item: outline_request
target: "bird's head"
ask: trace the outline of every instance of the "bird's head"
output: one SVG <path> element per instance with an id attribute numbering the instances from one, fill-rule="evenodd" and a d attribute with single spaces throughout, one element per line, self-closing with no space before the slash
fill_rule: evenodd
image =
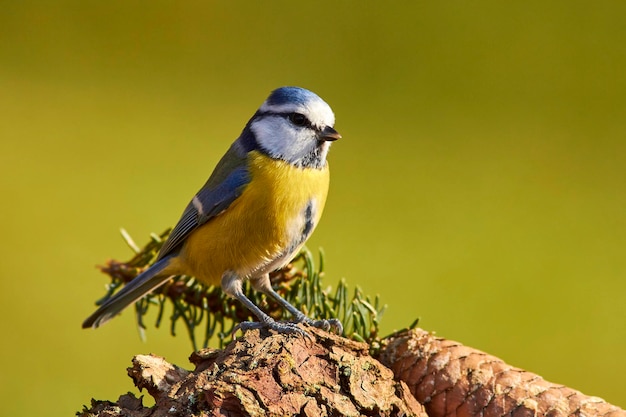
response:
<path id="1" fill-rule="evenodd" d="M 273 91 L 251 119 L 246 128 L 252 137 L 246 139 L 254 141 L 255 148 L 273 158 L 283 160 L 297 166 L 320 168 L 325 165 L 330 142 L 342 138 L 334 128 L 335 117 L 329 105 L 313 92 L 297 87 L 282 87 Z"/>

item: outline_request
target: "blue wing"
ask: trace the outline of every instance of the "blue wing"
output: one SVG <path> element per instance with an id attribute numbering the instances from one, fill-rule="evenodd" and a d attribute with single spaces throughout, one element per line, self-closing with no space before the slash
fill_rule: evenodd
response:
<path id="1" fill-rule="evenodd" d="M 247 164 L 246 154 L 236 141 L 220 161 L 206 183 L 187 206 L 178 222 L 160 251 L 157 259 L 160 259 L 177 250 L 191 232 L 225 210 L 239 197 L 250 180 Z"/>

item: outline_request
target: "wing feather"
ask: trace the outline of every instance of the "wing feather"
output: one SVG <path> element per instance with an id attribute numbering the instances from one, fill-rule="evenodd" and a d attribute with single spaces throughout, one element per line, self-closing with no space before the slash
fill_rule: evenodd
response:
<path id="1" fill-rule="evenodd" d="M 220 161 L 207 182 L 194 197 L 184 210 L 183 214 L 160 251 L 158 257 L 160 259 L 177 250 L 190 233 L 225 210 L 239 197 L 250 180 L 247 164 L 246 154 L 240 150 L 236 141 Z"/>

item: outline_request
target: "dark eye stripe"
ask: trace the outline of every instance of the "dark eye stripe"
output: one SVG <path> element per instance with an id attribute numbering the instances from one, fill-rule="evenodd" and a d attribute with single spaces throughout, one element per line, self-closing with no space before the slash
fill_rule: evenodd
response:
<path id="1" fill-rule="evenodd" d="M 311 122 L 306 116 L 296 112 L 274 112 L 268 111 L 266 112 L 257 112 L 254 119 L 261 118 L 265 116 L 275 116 L 282 117 L 288 120 L 296 126 L 305 127 L 309 128 L 313 130 L 318 130 Z M 291 118 L 297 114 L 304 116 L 304 124 L 299 124 L 295 123 Z"/>
<path id="2" fill-rule="evenodd" d="M 310 126 L 310 121 L 303 114 L 299 113 L 290 113 L 292 114 L 288 115 L 288 120 L 290 120 L 294 125 L 303 127 L 306 126 Z"/>

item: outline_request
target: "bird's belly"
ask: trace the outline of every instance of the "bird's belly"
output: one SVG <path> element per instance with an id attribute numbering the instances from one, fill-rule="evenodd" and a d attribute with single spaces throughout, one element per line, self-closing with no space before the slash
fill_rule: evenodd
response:
<path id="1" fill-rule="evenodd" d="M 242 277 L 256 277 L 285 265 L 303 244 L 317 224 L 324 206 L 328 189 L 328 167 L 321 169 L 302 169 L 281 161 L 275 160 L 256 152 L 251 152 L 249 164 L 251 179 L 243 192 L 226 210 L 195 230 L 187 239 L 181 251 L 181 268 L 185 274 L 192 275 L 208 284 L 218 284 L 224 272 L 233 271 Z"/>

